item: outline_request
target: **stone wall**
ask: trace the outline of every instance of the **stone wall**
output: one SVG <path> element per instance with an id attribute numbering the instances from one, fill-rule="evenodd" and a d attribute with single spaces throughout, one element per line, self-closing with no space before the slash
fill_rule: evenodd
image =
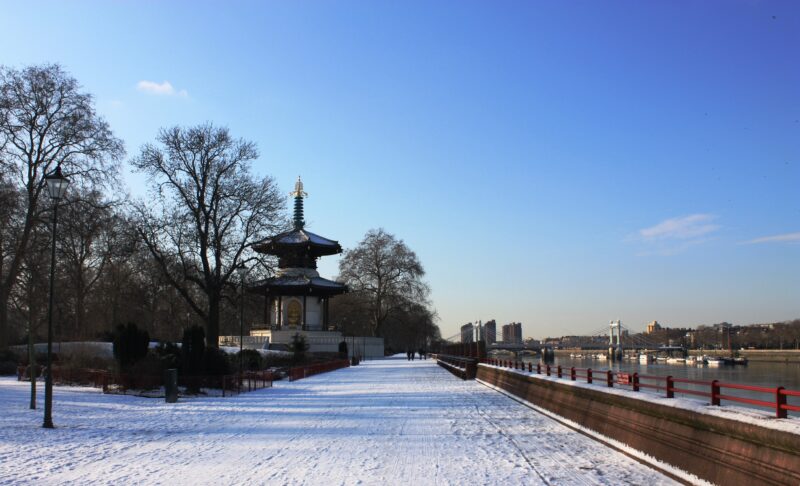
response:
<path id="1" fill-rule="evenodd" d="M 494 386 L 558 415 L 703 479 L 719 485 L 748 484 L 800 484 L 800 436 L 790 433 L 625 396 L 607 393 L 598 385 L 596 390 L 481 364 L 478 368 L 477 379 Z"/>

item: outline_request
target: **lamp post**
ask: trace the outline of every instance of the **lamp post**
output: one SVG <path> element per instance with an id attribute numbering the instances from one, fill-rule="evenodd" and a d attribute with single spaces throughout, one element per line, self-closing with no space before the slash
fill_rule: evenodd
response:
<path id="1" fill-rule="evenodd" d="M 56 247 L 57 214 L 58 204 L 63 197 L 69 184 L 69 180 L 63 175 L 59 164 L 54 171 L 44 176 L 44 178 L 49 195 L 53 201 L 54 206 L 53 213 L 53 218 L 51 260 L 49 286 L 48 327 L 47 358 L 47 373 L 45 379 L 45 408 L 43 426 L 45 428 L 53 428 L 52 413 L 52 359 L 54 287 Z"/>
<path id="2" fill-rule="evenodd" d="M 239 383 L 241 384 L 243 373 L 243 339 L 244 317 L 244 290 L 245 278 L 247 271 L 247 269 L 244 263 L 243 263 L 235 269 L 239 277 L 240 283 L 240 313 L 239 317 L 240 323 L 240 350 Z"/>

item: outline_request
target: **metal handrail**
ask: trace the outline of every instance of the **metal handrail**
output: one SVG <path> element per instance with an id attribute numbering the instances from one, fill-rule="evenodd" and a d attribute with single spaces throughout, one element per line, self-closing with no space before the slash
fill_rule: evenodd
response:
<path id="1" fill-rule="evenodd" d="M 722 400 L 746 404 L 773 409 L 777 418 L 787 418 L 789 411 L 800 412 L 800 406 L 787 403 L 787 397 L 800 397 L 800 391 L 788 390 L 781 386 L 769 387 L 721 382 L 717 380 L 706 381 L 668 376 L 642 375 L 637 373 L 617 372 L 610 370 L 594 370 L 590 368 L 582 368 L 570 367 L 568 375 L 564 373 L 565 368 L 537 363 L 535 368 L 528 362 L 527 371 L 523 362 L 485 358 L 482 363 L 503 368 L 508 368 L 570 380 L 585 379 L 587 383 L 602 383 L 608 387 L 613 387 L 615 383 L 622 386 L 631 386 L 634 393 L 643 388 L 664 391 L 667 398 L 674 398 L 675 394 L 709 397 L 711 405 L 719 406 Z M 773 398 L 771 401 L 744 397 L 730 394 L 723 394 L 721 390 L 738 390 L 771 394 Z M 710 387 L 710 392 L 676 387 L 675 383 Z"/>

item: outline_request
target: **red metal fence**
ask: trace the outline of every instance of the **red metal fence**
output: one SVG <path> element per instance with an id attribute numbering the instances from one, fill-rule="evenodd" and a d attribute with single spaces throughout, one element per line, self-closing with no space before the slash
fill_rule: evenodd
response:
<path id="1" fill-rule="evenodd" d="M 687 395 L 707 397 L 712 405 L 720 405 L 722 400 L 766 408 L 774 410 L 777 418 L 787 418 L 788 411 L 800 412 L 800 406 L 788 403 L 788 397 L 800 398 L 800 391 L 788 390 L 781 386 L 775 387 L 767 387 L 720 382 L 716 380 L 709 381 L 680 378 L 669 376 L 641 375 L 637 373 L 616 372 L 612 370 L 594 370 L 590 368 L 566 368 L 540 363 L 536 364 L 490 358 L 482 360 L 482 363 L 500 367 L 519 370 L 576 381 L 580 380 L 590 384 L 596 383 L 611 387 L 615 385 L 630 387 L 635 392 L 645 389 L 652 389 L 658 392 L 663 392 L 667 398 L 674 398 L 676 393 Z M 761 394 L 764 399 L 747 398 L 735 393 L 743 391 Z M 691 389 L 681 385 L 692 385 L 700 389 Z"/>
<path id="2" fill-rule="evenodd" d="M 108 393 L 112 388 L 122 392 L 129 390 L 147 390 L 158 389 L 164 385 L 164 376 L 152 375 L 137 375 L 114 373 L 105 370 L 85 369 L 70 369 L 53 367 L 53 381 L 57 384 L 91 386 L 98 388 L 102 388 L 104 393 Z M 275 377 L 273 373 L 265 371 L 248 371 L 241 374 L 217 375 L 178 375 L 178 385 L 197 390 L 204 388 L 221 390 L 223 397 L 237 393 L 271 387 Z M 29 380 L 25 367 L 19 367 L 18 372 L 18 380 Z"/>
<path id="3" fill-rule="evenodd" d="M 291 368 L 288 374 L 289 380 L 293 381 L 311 376 L 317 374 L 344 368 L 350 366 L 350 361 L 346 359 L 336 360 L 323 363 Z"/>

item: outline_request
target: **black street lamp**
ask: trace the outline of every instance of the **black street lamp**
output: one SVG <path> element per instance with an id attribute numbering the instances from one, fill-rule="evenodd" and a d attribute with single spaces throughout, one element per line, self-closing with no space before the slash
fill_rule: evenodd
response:
<path id="1" fill-rule="evenodd" d="M 244 317 L 244 304 L 245 290 L 244 288 L 247 269 L 244 263 L 243 263 L 235 269 L 239 277 L 241 294 L 240 299 L 240 350 L 239 383 L 241 384 L 243 373 L 243 339 Z"/>
<path id="2" fill-rule="evenodd" d="M 45 407 L 43 428 L 53 428 L 52 413 L 52 348 L 54 293 L 55 261 L 56 255 L 56 245 L 57 211 L 59 202 L 63 197 L 69 184 L 69 180 L 63 175 L 59 164 L 54 171 L 44 176 L 44 178 L 48 192 L 54 204 L 53 217 L 51 261 L 49 287 L 48 330 L 47 355 L 47 373 L 45 377 Z"/>

